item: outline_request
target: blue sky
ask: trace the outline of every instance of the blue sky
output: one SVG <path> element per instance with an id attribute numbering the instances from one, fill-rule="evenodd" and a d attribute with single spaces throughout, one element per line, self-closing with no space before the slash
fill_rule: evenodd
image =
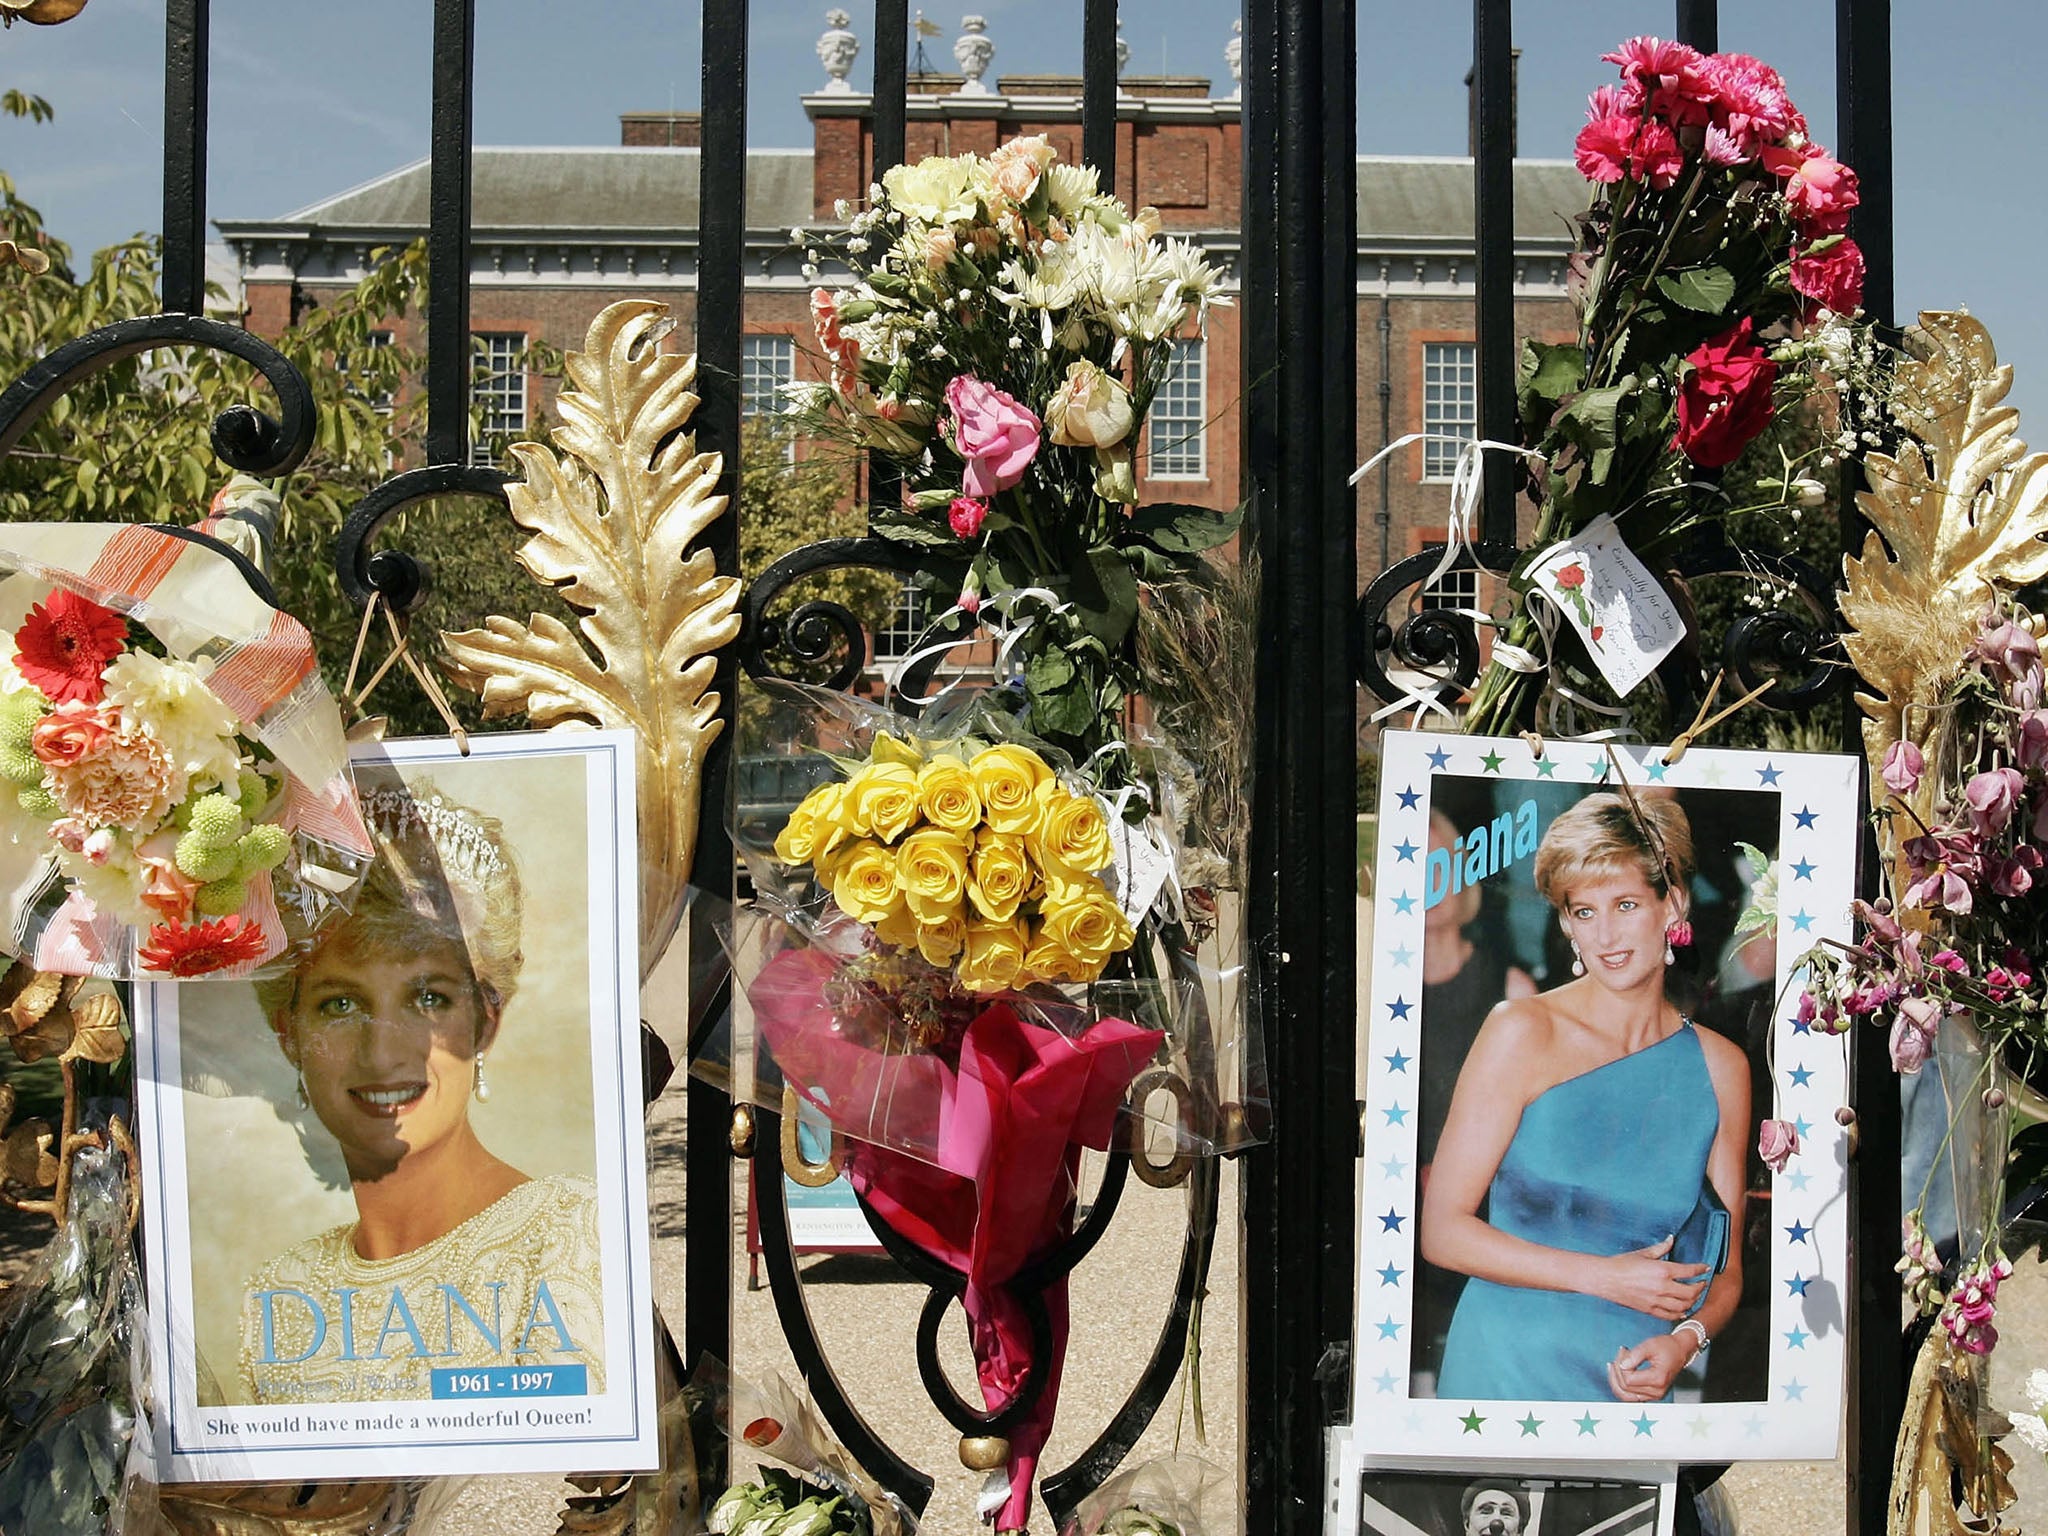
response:
<path id="1" fill-rule="evenodd" d="M 2048 46 L 2048 7 L 2016 0 L 1894 0 L 1900 309 L 1967 305 L 1991 325 L 2004 357 L 2015 364 L 2023 434 L 2048 447 L 2048 420 L 2028 426 L 2029 401 L 2048 413 L 2048 317 L 2037 293 L 2038 254 L 2048 242 L 2048 111 L 2036 79 Z M 424 0 L 214 0 L 210 211 L 235 217 L 283 213 L 424 154 L 429 118 L 429 7 Z M 61 236 L 88 248 L 159 223 L 162 22 L 160 0 L 92 0 L 78 19 L 53 29 L 18 25 L 0 36 L 0 84 L 40 92 L 58 109 L 55 125 L 0 124 L 0 163 Z M 484 0 L 478 25 L 478 140 L 488 143 L 614 144 L 619 111 L 695 106 L 700 62 L 698 6 L 666 0 Z M 1360 0 L 1359 149 L 1373 153 L 1458 154 L 1466 147 L 1464 86 L 1471 8 L 1461 0 Z M 1523 153 L 1567 156 L 1589 90 L 1609 76 L 1597 55 L 1626 34 L 1670 29 L 1672 5 L 1654 0 L 1525 0 L 1518 8 Z M 810 131 L 797 97 L 824 82 L 812 50 L 830 0 L 754 0 L 750 140 L 761 147 L 807 145 Z M 1778 64 L 1824 142 L 1834 136 L 1832 5 L 1823 0 L 1722 0 L 1722 43 Z M 1228 87 L 1223 55 L 1236 0 L 1125 0 L 1122 13 L 1134 71 L 1206 74 Z M 1078 72 L 1081 0 L 965 0 L 986 16 L 997 51 L 993 73 Z M 931 45 L 937 65 L 948 68 L 959 13 L 924 0 L 944 34 Z M 855 80 L 872 67 L 871 11 L 848 2 L 866 47 Z"/>

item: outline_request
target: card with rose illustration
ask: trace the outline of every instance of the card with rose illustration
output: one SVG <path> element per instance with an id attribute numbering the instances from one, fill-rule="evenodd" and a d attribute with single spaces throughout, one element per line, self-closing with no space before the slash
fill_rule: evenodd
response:
<path id="1" fill-rule="evenodd" d="M 1383 740 L 1364 1052 L 1367 1101 L 1359 1240 L 1352 1440 L 1367 1461 L 1653 1462 L 1832 1457 L 1844 1382 L 1847 1232 L 1846 1042 L 1799 1020 L 1797 959 L 1823 940 L 1848 941 L 1862 803 L 1859 760 L 1845 756 L 1694 748 L 1667 764 L 1667 748 L 1493 739 L 1390 731 Z M 1712 1342 L 1695 1356 L 1692 1324 L 1675 1334 L 1689 1308 Z"/>

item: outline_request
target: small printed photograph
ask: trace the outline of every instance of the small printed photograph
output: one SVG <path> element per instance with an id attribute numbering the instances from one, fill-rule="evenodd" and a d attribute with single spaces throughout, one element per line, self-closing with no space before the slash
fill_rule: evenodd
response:
<path id="1" fill-rule="evenodd" d="M 163 984 L 137 992 L 138 1053 L 156 1132 L 145 1143 L 169 1215 L 149 1246 L 160 1381 L 169 1385 L 173 1475 L 192 1479 L 398 1471 L 393 1455 L 434 1472 L 617 1466 L 623 1438 L 651 1437 L 646 1214 L 639 1120 L 636 921 L 621 882 L 635 879 L 630 742 L 529 736 L 477 742 L 466 758 L 447 743 L 397 742 L 352 764 L 376 857 L 349 910 L 293 944 L 273 972 L 253 982 Z"/>
<path id="2" fill-rule="evenodd" d="M 1533 1460 L 1570 1440 L 1572 1453 L 1649 1460 L 1712 1444 L 1733 1455 L 1791 1454 L 1770 1430 L 1783 1421 L 1801 1442 L 1832 1448 L 1842 1360 L 1846 1145 L 1835 1113 L 1847 1093 L 1843 1045 L 1793 1017 L 1799 958 L 1824 938 L 1846 939 L 1858 828 L 1856 763 L 1843 757 L 1695 749 L 1671 765 L 1657 748 L 1558 743 L 1540 759 L 1528 743 L 1388 733 L 1374 868 L 1366 1171 L 1360 1227 L 1358 1423 L 1371 1425 L 1374 1454 L 1485 1455 L 1492 1434 Z M 1435 1410 L 1388 1416 L 1389 1398 Z"/>
<path id="3" fill-rule="evenodd" d="M 1479 1473 L 1367 1472 L 1363 1474 L 1359 1503 L 1358 1536 L 1667 1536 L 1672 1524 L 1674 1487 L 1670 1484 L 1597 1481 L 1546 1476 L 1510 1476 Z"/>

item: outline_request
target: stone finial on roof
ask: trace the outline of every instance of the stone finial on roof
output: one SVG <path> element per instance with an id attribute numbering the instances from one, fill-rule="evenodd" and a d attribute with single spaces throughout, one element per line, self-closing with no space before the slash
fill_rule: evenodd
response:
<path id="1" fill-rule="evenodd" d="M 1242 98 L 1242 38 L 1243 22 L 1240 18 L 1233 21 L 1232 36 L 1225 44 L 1224 57 L 1234 84 L 1229 100 Z"/>
<path id="2" fill-rule="evenodd" d="M 1116 22 L 1115 52 L 1117 76 L 1119 80 L 1118 97 L 1129 100 L 1130 93 L 1121 85 L 1121 80 L 1128 67 L 1131 54 L 1131 46 L 1123 35 L 1121 15 Z"/>
<path id="3" fill-rule="evenodd" d="M 987 24 L 985 18 L 978 15 L 967 15 L 962 18 L 962 34 L 953 44 L 953 54 L 965 78 L 956 95 L 983 96 L 992 94 L 982 78 L 991 64 L 995 51 L 994 43 L 986 36 Z"/>
<path id="4" fill-rule="evenodd" d="M 854 89 L 846 80 L 860 51 L 859 39 L 849 29 L 851 17 L 844 9 L 834 8 L 826 12 L 827 29 L 817 41 L 816 52 L 829 77 L 822 94 L 854 94 Z"/>

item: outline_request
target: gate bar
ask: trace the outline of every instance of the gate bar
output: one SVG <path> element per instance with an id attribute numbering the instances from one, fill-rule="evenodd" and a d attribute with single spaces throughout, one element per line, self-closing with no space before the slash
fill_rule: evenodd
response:
<path id="1" fill-rule="evenodd" d="M 873 77 L 873 139 L 871 180 L 878 183 L 883 172 L 903 162 L 906 151 L 908 20 L 908 0 L 875 0 L 876 53 Z"/>
<path id="2" fill-rule="evenodd" d="M 430 464 L 467 464 L 470 456 L 469 409 L 473 361 L 470 334 L 470 238 L 475 0 L 434 0 L 433 63 L 428 252 L 428 313 L 426 454 Z"/>
<path id="3" fill-rule="evenodd" d="M 703 0 L 698 289 L 695 322 L 700 404 L 694 423 L 701 447 L 725 455 L 720 487 L 730 499 L 731 515 L 714 520 L 701 538 L 721 575 L 739 575 L 740 484 L 742 464 L 740 377 L 745 295 L 747 73 L 750 17 L 748 0 Z M 692 1367 L 704 1355 L 731 1362 L 731 1209 L 734 1169 L 726 1132 L 733 1110 L 727 1091 L 691 1074 L 686 1090 L 685 1214 L 686 1360 Z M 738 677 L 737 648 L 728 645 L 719 651 L 713 683 L 725 729 L 704 756 L 698 839 L 693 861 L 689 935 L 693 975 L 700 957 L 717 953 L 716 928 L 734 901 L 734 852 L 730 830 Z"/>
<path id="4" fill-rule="evenodd" d="M 1084 162 L 1098 170 L 1103 191 L 1115 194 L 1117 188 L 1115 160 L 1119 86 L 1116 53 L 1117 0 L 1085 0 L 1083 53 L 1082 148 Z"/>
<path id="5" fill-rule="evenodd" d="M 166 23 L 161 301 L 165 312 L 200 315 L 204 309 L 210 0 L 167 0 Z"/>
<path id="6" fill-rule="evenodd" d="M 1352 815 L 1356 697 L 1347 662 L 1357 560 L 1348 473 L 1357 381 L 1326 336 L 1331 313 L 1355 307 L 1355 229 L 1342 179 L 1355 177 L 1354 0 L 1247 0 L 1244 33 L 1245 251 L 1271 254 L 1243 269 L 1244 411 L 1250 543 L 1262 559 L 1263 585 L 1255 696 L 1257 759 L 1248 899 L 1255 947 L 1270 977 L 1267 1045 L 1271 1111 L 1268 1139 L 1241 1158 L 1244 1501 L 1247 1529 L 1263 1536 L 1307 1536 L 1321 1531 L 1325 1431 L 1349 1389 L 1355 1150 L 1355 869 L 1351 837 L 1330 836 L 1331 814 Z"/>
<path id="7" fill-rule="evenodd" d="M 1703 53 L 1719 52 L 1718 35 L 1718 0 L 1677 0 L 1676 37 Z"/>
<path id="8" fill-rule="evenodd" d="M 1900 1242 L 1902 1132 L 1899 1082 L 1879 1038 L 1867 1031 L 1851 1038 L 1857 1144 L 1850 1165 L 1854 1291 L 1849 1363 L 1847 1529 L 1876 1532 L 1887 1527 L 1894 1442 L 1905 1411 L 1906 1357 L 1900 1334 L 1902 1279 L 1889 1263 Z M 1863 307 L 1880 326 L 1896 325 L 1890 11 L 1888 0 L 1836 0 L 1838 138 L 1840 158 L 1857 171 L 1862 201 L 1852 214 L 1851 231 L 1866 259 Z M 1844 549 L 1859 553 L 1865 524 L 1847 505 L 1841 518 Z M 1844 703 L 1843 748 L 1860 756 L 1861 743 L 1854 704 Z M 1865 895 L 1874 894 L 1875 848 L 1866 829 L 1860 879 Z M 1843 498 L 1861 485 L 1860 469 L 1853 467 L 1843 476 Z"/>
<path id="9" fill-rule="evenodd" d="M 1512 0 L 1474 0 L 1474 216 L 1476 275 L 1475 315 L 1478 436 L 1495 442 L 1518 442 L 1514 297 L 1514 225 L 1515 87 L 1512 47 Z M 1516 486 L 1520 478 L 1509 458 L 1496 455 L 1483 481 L 1482 526 L 1484 540 L 1502 543 L 1514 542 Z"/>

